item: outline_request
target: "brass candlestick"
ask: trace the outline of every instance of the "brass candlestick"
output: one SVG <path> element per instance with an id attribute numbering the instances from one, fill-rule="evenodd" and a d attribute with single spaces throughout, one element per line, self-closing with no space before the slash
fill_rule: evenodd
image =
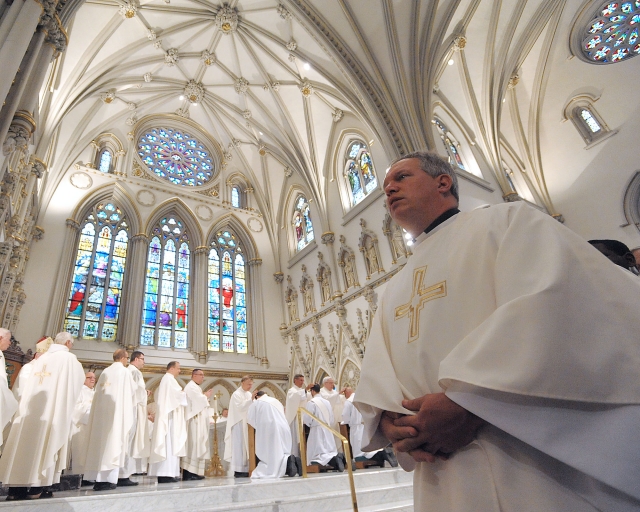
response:
<path id="1" fill-rule="evenodd" d="M 214 409 L 214 414 L 213 416 L 214 422 L 213 454 L 210 460 L 209 466 L 205 472 L 206 477 L 213 477 L 226 476 L 226 472 L 223 468 L 219 454 L 218 445 L 217 420 L 219 417 L 217 406 L 218 400 L 222 395 L 220 391 L 214 395 L 216 407 Z"/>

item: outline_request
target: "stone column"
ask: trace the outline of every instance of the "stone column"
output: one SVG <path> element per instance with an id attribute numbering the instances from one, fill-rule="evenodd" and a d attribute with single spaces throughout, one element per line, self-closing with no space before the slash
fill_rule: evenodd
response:
<path id="1" fill-rule="evenodd" d="M 17 326 L 22 307 L 26 300 L 26 294 L 23 292 L 19 294 L 17 302 L 17 306 L 14 313 L 10 326 L 7 328 L 13 332 Z"/>
<path id="2" fill-rule="evenodd" d="M 19 66 L 33 36 L 43 11 L 42 6 L 34 0 L 26 0 L 13 3 L 22 4 L 19 12 L 9 27 L 5 27 L 6 21 L 3 19 L 2 28 L 4 30 L 8 29 L 6 36 L 0 46 L 0 68 L 2 72 L 0 75 L 0 99 L 4 102 L 11 87 L 13 81 L 16 76 Z"/>
<path id="3" fill-rule="evenodd" d="M 321 242 L 327 246 L 331 257 L 331 261 L 330 265 L 332 272 L 333 280 L 333 289 L 335 290 L 333 298 L 342 297 L 340 282 L 337 274 L 339 269 L 336 258 L 336 255 L 333 249 L 333 245 L 335 240 L 335 234 L 332 232 L 326 232 L 321 235 Z"/>
<path id="4" fill-rule="evenodd" d="M 129 350 L 133 350 L 139 346 L 142 318 L 144 295 L 145 272 L 148 248 L 148 238 L 146 234 L 142 233 L 130 237 L 127 259 L 127 264 L 123 298 L 120 311 L 118 342 Z"/>
<path id="5" fill-rule="evenodd" d="M 20 65 L 20 70 L 13 85 L 10 90 L 0 113 L 0 140 L 4 141 L 7 131 L 16 112 L 21 107 L 33 116 L 33 110 L 25 109 L 21 101 L 26 88 L 32 90 L 37 86 L 33 81 L 37 79 L 42 75 L 38 84 L 39 87 L 44 78 L 43 72 L 39 69 L 35 70 L 33 66 L 40 66 L 44 67 L 44 73 L 48 68 L 48 62 L 42 62 L 39 58 L 46 35 L 43 30 L 38 30 L 33 36 Z M 49 48 L 49 59 L 53 50 Z"/>
<path id="6" fill-rule="evenodd" d="M 287 325 L 286 308 L 284 302 L 284 292 L 282 289 L 282 285 L 284 278 L 284 273 L 280 271 L 273 274 L 274 278 L 276 282 L 280 288 L 280 297 L 282 298 L 280 301 L 282 321 L 280 328 L 281 332 L 287 329 Z"/>
<path id="7" fill-rule="evenodd" d="M 251 300 L 249 312 L 250 316 L 251 348 L 252 354 L 258 359 L 263 367 L 268 368 L 269 365 L 265 335 L 264 316 L 264 298 L 262 288 L 261 269 L 262 259 L 258 258 L 254 258 L 248 261 L 248 285 L 247 290 L 250 290 L 253 300 Z"/>
<path id="8" fill-rule="evenodd" d="M 5 310 L 2 321 L 2 327 L 6 328 L 11 330 L 11 325 L 13 321 L 17 306 L 20 295 L 25 295 L 22 289 L 23 279 L 22 275 L 17 276 L 13 285 L 13 288 L 8 301 Z"/>
<path id="9" fill-rule="evenodd" d="M 207 317 L 208 307 L 208 302 L 207 298 L 208 292 L 208 257 L 210 248 L 206 246 L 199 246 L 193 251 L 194 257 L 194 262 L 191 282 L 192 286 L 189 305 L 189 329 L 190 349 L 200 363 L 206 363 L 208 352 L 208 344 L 207 327 L 208 321 Z"/>
<path id="10" fill-rule="evenodd" d="M 46 168 L 45 164 L 39 160 L 33 160 L 28 165 L 28 176 L 24 191 L 20 193 L 23 196 L 19 211 L 11 220 L 11 226 L 18 230 L 24 223 L 34 190 L 35 185 L 38 179 L 42 177 L 43 173 Z"/>
<path id="11" fill-rule="evenodd" d="M 62 330 L 63 325 L 65 308 L 72 276 L 75 256 L 77 251 L 81 228 L 80 224 L 73 219 L 67 219 L 66 224 L 67 228 L 62 246 L 63 250 L 51 300 L 47 319 L 45 332 L 54 334 Z"/>

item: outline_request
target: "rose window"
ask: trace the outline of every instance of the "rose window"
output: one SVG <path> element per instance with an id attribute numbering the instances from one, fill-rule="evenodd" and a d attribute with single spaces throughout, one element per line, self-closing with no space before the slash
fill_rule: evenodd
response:
<path id="1" fill-rule="evenodd" d="M 640 0 L 618 2 L 608 2 L 601 4 L 591 20 L 585 27 L 582 40 L 582 50 L 587 59 L 596 63 L 616 63 L 640 54 L 640 42 L 639 38 L 640 20 Z"/>
<path id="2" fill-rule="evenodd" d="M 200 186 L 206 184 L 214 175 L 213 162 L 208 149 L 195 137 L 188 133 L 169 128 L 153 128 L 141 136 L 138 143 L 138 154 L 149 170 L 159 177 L 176 185 L 189 186 Z"/>

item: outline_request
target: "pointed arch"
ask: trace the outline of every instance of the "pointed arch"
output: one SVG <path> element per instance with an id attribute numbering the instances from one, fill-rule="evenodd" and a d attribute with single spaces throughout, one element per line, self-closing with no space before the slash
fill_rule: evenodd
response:
<path id="1" fill-rule="evenodd" d="M 267 389 L 271 391 L 276 399 L 277 399 L 284 405 L 286 400 L 286 396 L 281 389 L 277 386 L 270 382 L 266 381 L 260 384 L 256 389 L 256 391 L 263 389 Z"/>
<path id="2" fill-rule="evenodd" d="M 297 256 L 301 257 L 317 246 L 315 233 L 321 233 L 318 224 L 318 217 L 311 204 L 312 200 L 310 195 L 301 185 L 293 185 L 288 190 L 282 211 L 279 224 L 284 228 L 287 234 L 287 242 L 289 250 L 290 258 Z M 296 221 L 294 221 L 294 213 L 296 209 L 296 205 L 301 198 L 304 198 L 309 211 L 309 219 L 311 226 L 311 238 L 307 237 L 308 232 L 307 227 L 308 226 L 301 224 L 305 222 L 305 218 L 299 218 L 300 225 L 296 226 Z M 298 248 L 298 239 L 301 234 L 305 237 L 306 244 Z M 312 226 L 315 218 L 316 226 Z M 296 257 L 292 262 L 298 261 Z"/>
<path id="3" fill-rule="evenodd" d="M 323 379 L 328 376 L 332 376 L 331 373 L 330 373 L 321 366 L 317 370 L 315 374 L 315 379 L 313 382 L 318 384 L 322 387 L 322 379 Z"/>
<path id="4" fill-rule="evenodd" d="M 77 222 L 82 222 L 96 203 L 103 201 L 111 201 L 116 203 L 123 211 L 128 218 L 132 235 L 139 233 L 142 228 L 142 223 L 140 214 L 135 206 L 135 202 L 125 187 L 124 188 L 119 182 L 106 184 L 97 188 L 83 198 L 78 204 L 74 210 L 71 218 Z"/>
<path id="5" fill-rule="evenodd" d="M 216 220 L 209 230 L 205 239 L 205 245 L 209 245 L 213 240 L 213 238 L 217 232 L 227 227 L 232 229 L 238 237 L 243 245 L 248 258 L 253 259 L 260 258 L 257 246 L 254 239 L 247 229 L 242 221 L 233 213 L 227 213 Z"/>
<path id="6" fill-rule="evenodd" d="M 348 357 L 343 365 L 340 374 L 339 384 L 339 388 L 350 387 L 355 390 L 359 382 L 360 376 L 360 366 L 356 362 L 349 358 Z"/>
<path id="7" fill-rule="evenodd" d="M 194 248 L 201 245 L 204 237 L 199 223 L 196 219 L 193 213 L 187 204 L 179 198 L 175 197 L 165 201 L 156 207 L 147 220 L 144 231 L 149 237 L 153 228 L 161 219 L 164 216 L 173 214 L 179 217 L 184 222 L 191 237 Z"/>

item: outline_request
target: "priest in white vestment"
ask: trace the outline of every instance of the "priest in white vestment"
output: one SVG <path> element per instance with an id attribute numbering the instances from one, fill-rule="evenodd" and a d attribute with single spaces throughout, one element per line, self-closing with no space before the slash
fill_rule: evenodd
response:
<path id="1" fill-rule="evenodd" d="M 255 430 L 255 453 L 260 462 L 251 474 L 251 479 L 269 479 L 280 478 L 286 475 L 291 477 L 295 476 L 297 471 L 294 458 L 290 456 L 291 444 L 291 432 L 285 416 L 282 404 L 276 399 L 267 395 L 264 391 L 259 391 L 248 409 L 247 421 Z"/>
<path id="2" fill-rule="evenodd" d="M 364 449 L 380 448 L 392 440 L 402 467 L 414 472 L 414 505 L 417 511 L 482 512 L 520 512 L 526 510 L 551 512 L 640 511 L 638 464 L 640 457 L 640 348 L 636 340 L 640 327 L 637 304 L 640 287 L 636 276 L 610 263 L 604 256 L 554 219 L 519 201 L 464 213 L 457 211 L 457 178 L 451 166 L 436 155 L 421 153 L 406 156 L 392 164 L 383 184 L 392 218 L 417 239 L 413 254 L 401 271 L 389 282 L 380 301 L 368 341 L 355 403 L 365 419 Z"/>
<path id="3" fill-rule="evenodd" d="M 130 357 L 130 361 L 127 369 L 131 374 L 134 384 L 135 391 L 134 402 L 134 421 L 132 429 L 129 436 L 129 448 L 126 455 L 125 465 L 120 471 L 119 478 L 123 479 L 127 479 L 133 474 L 146 472 L 147 463 L 150 449 L 150 437 L 149 424 L 147 412 L 147 403 L 150 392 L 146 389 L 146 385 L 141 371 L 145 363 L 145 357 L 143 353 L 139 351 L 133 351 Z"/>
<path id="4" fill-rule="evenodd" d="M 340 428 L 339 426 L 342 420 L 342 413 L 345 401 L 344 389 L 339 392 L 335 389 L 335 381 L 332 377 L 328 376 L 323 379 L 320 391 L 321 396 L 331 404 L 334 419 L 334 423 L 330 426 L 335 430 L 339 432 Z M 341 453 L 342 451 L 342 443 L 338 438 L 334 438 L 337 450 Z"/>
<path id="5" fill-rule="evenodd" d="M 11 392 L 8 387 L 8 382 L 5 359 L 3 352 L 8 349 L 11 344 L 11 333 L 8 329 L 0 328 L 0 448 L 2 445 L 2 432 L 7 425 L 11 422 L 11 420 L 18 408 L 18 401 Z"/>
<path id="6" fill-rule="evenodd" d="M 59 482 L 61 473 L 67 462 L 70 428 L 74 407 L 84 382 L 84 372 L 75 355 L 68 350 L 73 346 L 73 339 L 70 333 L 63 332 L 56 335 L 54 345 L 35 362 L 32 374 L 24 388 L 18 410 L 13 422 L 0 462 L 0 482 L 10 487 L 8 499 L 38 498 L 45 487 Z"/>
<path id="7" fill-rule="evenodd" d="M 179 481 L 180 475 L 180 457 L 186 455 L 186 446 L 187 434 L 185 417 L 187 404 L 187 398 L 176 378 L 180 373 L 180 362 L 173 361 L 167 364 L 167 372 L 163 377 L 155 395 L 156 410 L 150 451 L 148 476 L 157 478 L 158 483 L 173 483 Z"/>
<path id="8" fill-rule="evenodd" d="M 304 376 L 301 374 L 295 374 L 293 380 L 293 386 L 288 390 L 287 395 L 285 409 L 285 413 L 287 421 L 290 427 L 292 442 L 291 452 L 296 458 L 300 458 L 299 435 L 299 431 L 297 419 L 298 407 L 304 407 L 310 397 L 308 391 L 312 385 L 311 384 L 305 388 L 304 383 Z"/>
<path id="9" fill-rule="evenodd" d="M 343 419 L 341 423 L 349 426 L 349 440 L 352 453 L 351 454 L 352 458 L 356 461 L 366 460 L 370 459 L 379 454 L 385 451 L 381 449 L 368 452 L 362 452 L 362 438 L 364 430 L 363 417 L 352 403 L 355 398 L 355 394 L 349 386 L 345 390 L 345 402 L 342 415 Z"/>
<path id="10" fill-rule="evenodd" d="M 129 449 L 129 436 L 134 424 L 134 398 L 136 390 L 131 374 L 125 366 L 128 360 L 128 355 L 125 349 L 117 349 L 113 355 L 114 363 L 102 371 L 97 383 L 88 424 L 89 436 L 86 452 L 80 456 L 80 464 L 84 466 L 84 479 L 95 481 L 94 491 L 114 489 L 118 486 L 131 486 L 139 484 L 128 479 L 119 479 L 120 469 L 125 466 L 127 453 Z"/>
<path id="11" fill-rule="evenodd" d="M 43 354 L 44 354 L 53 343 L 53 339 L 47 336 L 40 339 L 36 344 L 36 350 L 32 360 L 21 368 L 15 381 L 12 387 L 12 391 L 17 401 L 19 402 L 24 387 L 30 376 L 33 371 L 35 361 Z"/>
<path id="12" fill-rule="evenodd" d="M 86 452 L 88 445 L 90 430 L 86 427 L 89 421 L 92 404 L 95 392 L 96 377 L 92 371 L 85 374 L 85 381 L 78 399 L 75 406 L 72 418 L 70 455 L 71 459 L 71 470 L 72 474 L 84 474 L 84 467 L 79 461 L 85 457 L 81 455 Z M 82 485 L 89 485 L 89 482 L 83 478 Z"/>
<path id="13" fill-rule="evenodd" d="M 310 426 L 310 431 L 307 440 L 307 464 L 317 464 L 325 466 L 329 465 L 341 472 L 344 471 L 344 463 L 338 453 L 333 434 L 323 427 L 314 419 L 307 415 L 304 415 L 303 420 L 305 425 Z M 327 425 L 331 426 L 335 423 L 331 405 L 326 399 L 322 398 L 319 384 L 314 384 L 310 390 L 312 397 L 306 404 L 306 409 Z"/>
<path id="14" fill-rule="evenodd" d="M 247 412 L 250 405 L 255 394 L 250 391 L 253 385 L 253 380 L 250 376 L 246 375 L 241 378 L 241 385 L 232 395 L 230 399 L 226 430 L 225 435 L 225 446 L 224 459 L 230 463 L 230 468 L 234 473 L 234 477 L 249 477 L 248 452 L 248 441 Z"/>
<path id="15" fill-rule="evenodd" d="M 183 480 L 200 480 L 204 478 L 205 464 L 210 458 L 209 433 L 209 424 L 212 413 L 209 407 L 209 399 L 213 391 L 212 389 L 203 392 L 200 386 L 204 379 L 204 372 L 200 369 L 193 369 L 192 374 L 192 379 L 184 388 L 187 400 L 186 418 L 187 424 L 187 439 L 186 454 L 181 461 L 181 466 L 183 470 Z"/>

